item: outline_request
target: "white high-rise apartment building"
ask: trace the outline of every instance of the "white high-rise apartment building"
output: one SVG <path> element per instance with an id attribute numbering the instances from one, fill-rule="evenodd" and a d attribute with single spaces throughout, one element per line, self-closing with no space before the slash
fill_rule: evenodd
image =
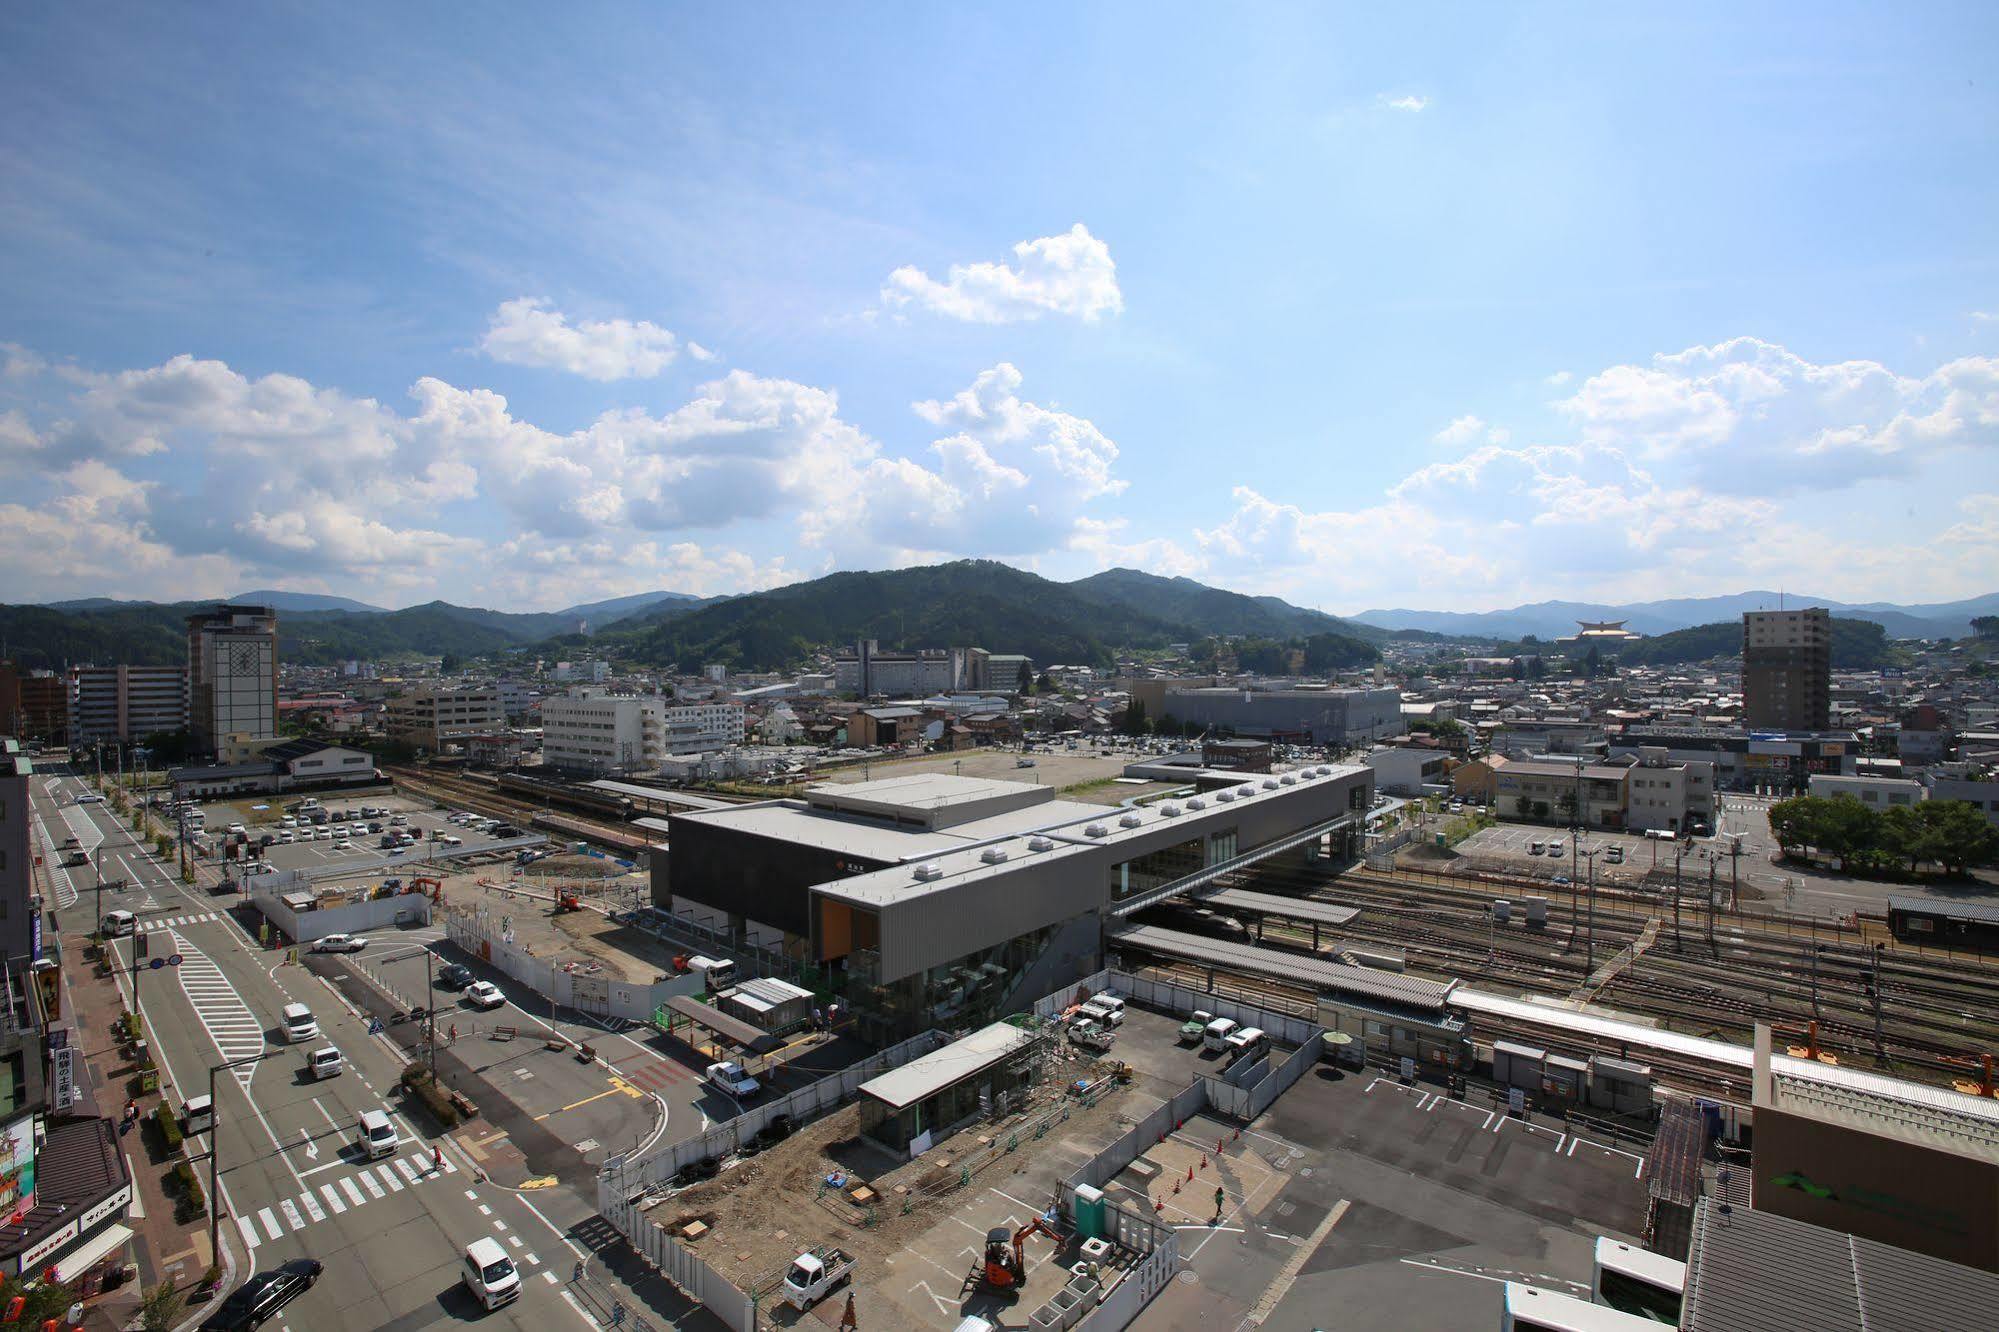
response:
<path id="1" fill-rule="evenodd" d="M 745 707 L 740 702 L 704 702 L 667 706 L 663 713 L 666 753 L 674 755 L 711 751 L 742 743 L 746 733 Z"/>

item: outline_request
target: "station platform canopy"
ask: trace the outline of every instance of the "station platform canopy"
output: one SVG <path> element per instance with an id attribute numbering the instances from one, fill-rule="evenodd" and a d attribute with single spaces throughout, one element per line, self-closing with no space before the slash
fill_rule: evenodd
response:
<path id="1" fill-rule="evenodd" d="M 755 1053 L 761 1053 L 783 1046 L 783 1039 L 765 1032 L 749 1023 L 729 1015 L 690 996 L 683 995 L 667 998 L 664 1008 L 733 1044 Z"/>
<path id="2" fill-rule="evenodd" d="M 1441 1012 L 1457 981 L 1438 982 L 1365 967 L 1350 966 L 1293 953 L 1152 926 L 1139 926 L 1118 931 L 1110 936 L 1111 943 L 1230 970 L 1246 972 L 1281 981 L 1312 986 L 1320 990 L 1424 1012 Z"/>
<path id="3" fill-rule="evenodd" d="M 1237 889 L 1225 889 L 1217 892 L 1197 896 L 1192 899 L 1193 904 L 1257 913 L 1331 926 L 1345 926 L 1360 914 L 1359 908 L 1327 902 L 1269 894 Z"/>

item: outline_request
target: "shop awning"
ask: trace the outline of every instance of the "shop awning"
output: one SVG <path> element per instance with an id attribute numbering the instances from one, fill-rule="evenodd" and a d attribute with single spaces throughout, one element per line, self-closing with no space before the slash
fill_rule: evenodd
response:
<path id="1" fill-rule="evenodd" d="M 55 1265 L 57 1284 L 66 1284 L 75 1280 L 98 1263 L 125 1245 L 133 1236 L 132 1230 L 121 1224 L 112 1224 L 75 1250 L 59 1259 Z"/>

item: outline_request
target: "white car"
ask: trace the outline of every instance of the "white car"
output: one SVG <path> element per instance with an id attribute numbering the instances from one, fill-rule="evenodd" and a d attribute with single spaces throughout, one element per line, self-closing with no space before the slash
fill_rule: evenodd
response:
<path id="1" fill-rule="evenodd" d="M 310 950 L 314 952 L 328 953 L 339 952 L 358 952 L 367 946 L 366 937 L 339 933 L 324 936 L 312 942 Z"/>
<path id="2" fill-rule="evenodd" d="M 706 1079 L 710 1084 L 735 1097 L 740 1098 L 755 1095 L 761 1088 L 757 1080 L 747 1075 L 739 1064 L 734 1061 L 724 1061 L 712 1064 L 706 1070 Z"/>
<path id="3" fill-rule="evenodd" d="M 504 995 L 497 985 L 489 981 L 478 981 L 469 986 L 464 993 L 465 1000 L 476 1008 L 489 1009 L 503 1005 L 506 1001 Z"/>
<path id="4" fill-rule="evenodd" d="M 346 851 L 354 849 L 351 840 L 343 837 L 335 842 L 332 849 L 339 851 Z"/>
<path id="5" fill-rule="evenodd" d="M 319 827 L 314 834 L 315 840 L 331 840 L 333 837 L 333 830 L 329 827 Z"/>

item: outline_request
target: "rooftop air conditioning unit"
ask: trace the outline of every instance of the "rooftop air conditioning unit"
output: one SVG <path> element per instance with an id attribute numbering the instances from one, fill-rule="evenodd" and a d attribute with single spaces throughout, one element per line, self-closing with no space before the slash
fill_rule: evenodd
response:
<path id="1" fill-rule="evenodd" d="M 1281 784 L 1287 786 L 1297 785 L 1297 776 L 1290 774 L 1285 774 L 1280 779 Z"/>
<path id="2" fill-rule="evenodd" d="M 1085 835 L 1092 838 L 1100 838 L 1106 835 L 1107 829 L 1102 823 L 1093 823 L 1086 826 Z"/>
<path id="3" fill-rule="evenodd" d="M 933 862 L 917 865 L 914 874 L 915 878 L 920 881 L 931 881 L 942 877 L 943 872 L 940 865 Z"/>
<path id="4" fill-rule="evenodd" d="M 1279 783 L 1277 779 L 1273 777 L 1268 777 L 1263 780 L 1261 784 L 1264 789 L 1275 790 L 1279 788 Z"/>
<path id="5" fill-rule="evenodd" d="M 1235 798 L 1235 793 L 1228 790 L 1221 790 L 1216 793 L 1215 799 L 1222 803 L 1231 803 Z"/>
<path id="6" fill-rule="evenodd" d="M 1198 811 L 1207 808 L 1207 802 L 1198 796 L 1189 800 L 1187 807 L 1190 811 Z"/>
<path id="7" fill-rule="evenodd" d="M 1142 821 L 1140 816 L 1135 813 L 1128 813 L 1119 820 L 1121 826 L 1128 828 L 1139 827 Z"/>
<path id="8" fill-rule="evenodd" d="M 1166 818 L 1177 817 L 1181 812 L 1180 808 L 1177 804 L 1167 803 L 1160 807 L 1161 816 Z"/>
<path id="9" fill-rule="evenodd" d="M 981 861 L 987 864 L 997 864 L 1005 862 L 1008 858 L 1008 852 L 1000 847 L 989 847 L 982 852 Z"/>
<path id="10" fill-rule="evenodd" d="M 1028 847 L 1032 852 L 1044 852 L 1052 849 L 1055 844 L 1052 840 L 1044 836 L 1035 836 L 1029 840 Z"/>

